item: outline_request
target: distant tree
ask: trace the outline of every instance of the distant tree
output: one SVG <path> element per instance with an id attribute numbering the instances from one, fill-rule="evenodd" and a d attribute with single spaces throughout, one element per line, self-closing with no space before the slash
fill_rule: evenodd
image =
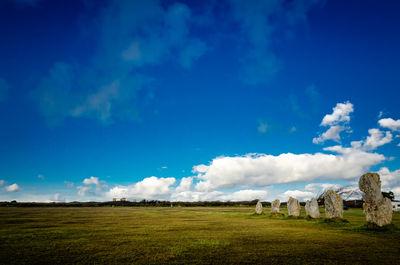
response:
<path id="1" fill-rule="evenodd" d="M 395 198 L 394 193 L 391 191 L 387 192 L 382 192 L 382 194 L 384 198 L 389 198 L 392 202 Z"/>

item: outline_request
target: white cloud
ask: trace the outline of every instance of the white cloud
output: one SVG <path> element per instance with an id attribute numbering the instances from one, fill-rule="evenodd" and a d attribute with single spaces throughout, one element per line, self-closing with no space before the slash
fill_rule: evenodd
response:
<path id="1" fill-rule="evenodd" d="M 337 125 L 330 127 L 328 130 L 318 137 L 317 138 L 313 138 L 313 143 L 317 144 L 325 142 L 327 140 L 332 140 L 338 142 L 340 142 L 340 133 L 346 129 L 346 127 Z"/>
<path id="2" fill-rule="evenodd" d="M 93 184 L 96 185 L 96 186 L 100 184 L 99 181 L 100 180 L 96 177 L 91 176 L 90 178 L 85 178 L 83 182 L 84 184 L 89 185 Z"/>
<path id="3" fill-rule="evenodd" d="M 392 134 L 388 131 L 385 132 L 385 134 L 381 131 L 379 129 L 373 128 L 374 129 L 369 129 L 368 131 L 370 135 L 368 136 L 363 144 L 363 148 L 366 150 L 374 150 L 378 147 L 391 142 L 392 140 Z"/>
<path id="4" fill-rule="evenodd" d="M 44 180 L 44 176 L 42 174 L 38 174 L 38 178 L 42 180 Z"/>
<path id="5" fill-rule="evenodd" d="M 193 181 L 193 177 L 189 177 L 185 178 L 182 178 L 179 185 L 176 189 L 177 192 L 182 192 L 191 190 L 191 188 Z"/>
<path id="6" fill-rule="evenodd" d="M 226 201 L 248 201 L 257 199 L 262 200 L 266 200 L 267 198 L 267 191 L 263 190 L 240 190 L 235 192 L 220 196 L 219 196 L 221 200 Z"/>
<path id="7" fill-rule="evenodd" d="M 374 128 L 368 130 L 369 134 L 369 136 L 367 136 L 366 140 L 354 141 L 351 142 L 351 146 L 356 149 L 360 149 L 370 151 L 374 150 L 380 146 L 391 142 L 393 138 L 392 134 L 389 131 L 383 132 L 378 129 Z"/>
<path id="8" fill-rule="evenodd" d="M 399 199 L 400 195 L 400 169 L 392 171 L 391 171 L 386 167 L 381 167 L 377 173 L 380 175 L 381 179 L 382 191 L 393 191 L 397 199 Z"/>
<path id="9" fill-rule="evenodd" d="M 340 132 L 347 130 L 347 132 L 351 132 L 350 127 L 346 126 L 350 121 L 350 113 L 354 111 L 353 104 L 348 101 L 344 103 L 337 103 L 333 110 L 332 114 L 325 115 L 320 125 L 321 126 L 328 126 L 328 129 L 324 133 L 313 139 L 313 143 L 318 144 L 325 142 L 327 140 L 332 140 L 340 143 L 341 138 L 340 137 Z"/>
<path id="10" fill-rule="evenodd" d="M 91 193 L 91 187 L 83 186 L 79 186 L 77 187 L 78 191 L 78 195 L 81 196 L 86 196 L 90 191 Z"/>
<path id="11" fill-rule="evenodd" d="M 343 122 L 349 122 L 350 120 L 350 113 L 354 112 L 353 104 L 347 101 L 348 102 L 342 103 L 337 103 L 337 104 L 333 109 L 333 110 L 332 114 L 329 114 L 325 115 L 321 123 L 321 125 L 326 126 L 336 125 Z"/>
<path id="12" fill-rule="evenodd" d="M 333 189 L 331 190 L 335 190 L 341 187 L 341 185 L 340 184 L 322 183 L 310 183 L 305 186 L 305 190 L 307 191 L 311 191 L 317 193 L 321 193 L 326 190 Z"/>
<path id="13" fill-rule="evenodd" d="M 94 177 L 92 176 L 89 178 L 85 178 L 82 183 L 86 185 L 94 185 L 96 186 L 96 190 L 100 191 L 108 187 L 105 182 L 106 181 L 100 181 L 98 177 Z"/>
<path id="14" fill-rule="evenodd" d="M 139 198 L 152 199 L 167 198 L 170 193 L 172 192 L 170 188 L 176 182 L 176 178 L 159 178 L 152 176 L 153 177 L 146 178 L 141 181 L 131 185 L 126 186 L 120 185 L 113 188 L 108 191 L 105 195 L 108 198 L 119 198 L 123 197 L 132 198 Z"/>
<path id="15" fill-rule="evenodd" d="M 288 190 L 281 195 L 281 199 L 284 201 L 286 201 L 290 198 L 288 197 L 292 197 L 299 200 L 300 201 L 302 201 L 313 198 L 315 196 L 313 192 L 296 190 Z"/>
<path id="16" fill-rule="evenodd" d="M 20 188 L 18 184 L 14 183 L 15 184 L 12 184 L 8 186 L 5 187 L 6 191 L 9 192 L 16 192 L 20 190 Z"/>
<path id="17" fill-rule="evenodd" d="M 190 191 L 175 192 L 171 194 L 171 197 L 170 197 L 172 201 L 211 201 L 220 200 L 220 196 L 224 196 L 224 193 L 220 191 L 214 191 L 206 192 L 194 191 L 190 190 Z"/>
<path id="18" fill-rule="evenodd" d="M 385 119 L 380 119 L 378 122 L 381 127 L 387 128 L 393 131 L 400 131 L 400 119 L 396 120 L 394 120 L 391 118 L 383 118 Z"/>
<path id="19" fill-rule="evenodd" d="M 5 183 L 5 181 L 4 180 L 0 180 L 0 187 L 4 185 Z"/>
<path id="20" fill-rule="evenodd" d="M 201 180 L 195 185 L 196 191 L 206 191 L 215 190 L 221 188 L 248 187 L 263 187 L 272 184 L 289 183 L 303 181 L 311 181 L 317 179 L 352 179 L 360 176 L 368 170 L 372 166 L 380 163 L 386 159 L 383 155 L 376 153 L 371 153 L 352 148 L 346 148 L 339 146 L 325 148 L 324 150 L 339 153 L 337 154 L 326 154 L 322 153 L 310 154 L 297 154 L 287 153 L 276 156 L 263 154 L 248 154 L 244 156 L 230 157 L 218 157 L 213 160 L 209 166 L 204 165 L 200 165 L 193 167 L 193 172 L 198 173 L 197 178 Z"/>

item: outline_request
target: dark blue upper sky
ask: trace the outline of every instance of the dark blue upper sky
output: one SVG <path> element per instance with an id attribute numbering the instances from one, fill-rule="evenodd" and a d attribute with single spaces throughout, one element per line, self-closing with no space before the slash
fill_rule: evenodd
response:
<path id="1" fill-rule="evenodd" d="M 306 183 L 352 184 L 359 172 L 369 170 L 379 171 L 387 177 L 386 188 L 400 191 L 399 132 L 400 42 L 400 1 L 234 1 L 100 1 L 2 0 L 0 7 L 0 200 L 68 200 L 107 199 L 111 196 L 125 196 L 131 198 L 203 199 L 272 198 L 284 193 L 307 197 Z M 319 153 L 346 162 L 342 178 L 330 169 L 302 178 L 302 165 L 307 165 L 307 172 L 320 165 L 316 161 L 302 160 L 305 153 L 316 159 Z M 295 154 L 299 166 L 287 169 L 294 162 L 283 159 L 272 163 L 280 169 L 273 172 L 270 164 L 260 165 L 249 154 L 263 155 L 278 159 L 285 153 Z M 324 115 L 337 113 L 333 109 L 339 102 L 354 108 L 328 125 L 321 125 Z M 248 160 L 212 169 L 222 156 L 233 159 L 244 158 Z M 331 146 L 340 146 L 358 154 L 348 158 L 345 153 L 322 149 Z M 182 178 L 189 180 L 192 186 L 183 189 Z M 206 165 L 208 170 L 196 170 L 196 165 Z M 352 141 L 364 141 L 357 148 Z M 385 123 L 378 122 L 386 118 L 393 118 Z"/>

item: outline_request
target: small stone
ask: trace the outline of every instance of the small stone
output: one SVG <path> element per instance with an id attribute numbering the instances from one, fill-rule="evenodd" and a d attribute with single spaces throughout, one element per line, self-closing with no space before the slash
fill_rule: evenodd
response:
<path id="1" fill-rule="evenodd" d="M 363 209 L 366 216 L 366 222 L 373 223 L 381 227 L 390 224 L 392 221 L 392 206 L 391 202 L 389 198 L 384 198 L 381 192 L 381 185 L 380 176 L 376 173 L 367 173 L 360 177 L 359 184 L 360 190 L 364 192 L 364 200 Z"/>
<path id="2" fill-rule="evenodd" d="M 275 200 L 271 203 L 271 213 L 280 213 L 280 200 L 277 199 Z"/>
<path id="3" fill-rule="evenodd" d="M 258 213 L 259 215 L 263 213 L 263 210 L 262 203 L 259 201 L 258 200 L 255 211 L 257 215 Z"/>
<path id="4" fill-rule="evenodd" d="M 324 195 L 325 213 L 325 217 L 328 218 L 343 218 L 343 201 L 339 195 L 337 194 L 332 190 L 328 190 Z"/>
<path id="5" fill-rule="evenodd" d="M 316 199 L 314 197 L 311 201 L 307 200 L 306 203 L 305 207 L 306 215 L 312 218 L 316 218 L 314 219 L 320 218 L 320 213 L 318 203 Z"/>
<path id="6" fill-rule="evenodd" d="M 301 210 L 299 202 L 297 199 L 290 197 L 288 202 L 287 203 L 288 215 L 291 216 L 296 216 L 296 217 L 300 216 L 300 212 Z"/>

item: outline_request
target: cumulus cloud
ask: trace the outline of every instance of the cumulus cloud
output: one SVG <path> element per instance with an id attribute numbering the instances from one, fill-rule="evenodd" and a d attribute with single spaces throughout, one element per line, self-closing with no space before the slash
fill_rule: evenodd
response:
<path id="1" fill-rule="evenodd" d="M 96 190 L 100 191 L 108 187 L 105 181 L 100 181 L 98 177 L 91 176 L 90 178 L 85 178 L 82 183 L 86 185 L 94 185 L 96 186 Z"/>
<path id="2" fill-rule="evenodd" d="M 378 122 L 381 127 L 391 129 L 389 130 L 396 131 L 400 131 L 400 119 L 396 120 L 395 120 L 391 118 L 383 118 L 385 119 L 380 119 Z"/>
<path id="3" fill-rule="evenodd" d="M 351 129 L 347 125 L 350 121 L 350 113 L 354 112 L 353 104 L 348 101 L 344 103 L 337 103 L 333 110 L 332 114 L 325 115 L 320 125 L 323 126 L 328 126 L 328 130 L 323 133 L 317 137 L 313 139 L 313 143 L 318 144 L 325 142 L 327 140 L 332 140 L 340 143 L 340 132 Z"/>
<path id="4" fill-rule="evenodd" d="M 266 200 L 268 195 L 267 191 L 263 190 L 252 190 L 249 189 L 245 190 L 241 190 L 228 194 L 220 196 L 221 200 L 226 201 L 246 201 L 258 199 L 261 200 Z"/>
<path id="5" fill-rule="evenodd" d="M 281 197 L 282 200 L 286 201 L 291 197 L 298 199 L 300 201 L 302 201 L 310 199 L 314 197 L 314 193 L 313 192 L 296 190 L 289 190 L 285 192 L 284 192 Z"/>
<path id="6" fill-rule="evenodd" d="M 337 103 L 337 104 L 333 109 L 333 110 L 332 114 L 329 114 L 325 115 L 321 123 L 321 125 L 326 126 L 336 125 L 341 123 L 344 122 L 349 122 L 350 120 L 350 115 L 354 110 L 353 104 L 347 101 L 348 102 L 342 103 Z"/>
<path id="7" fill-rule="evenodd" d="M 321 193 L 325 191 L 330 189 L 335 190 L 341 187 L 341 185 L 340 184 L 324 183 L 310 183 L 305 186 L 305 190 L 308 191 L 310 191 L 316 193 Z"/>
<path id="8" fill-rule="evenodd" d="M 222 188 L 247 187 L 263 187 L 272 184 L 288 183 L 304 181 L 311 181 L 317 179 L 352 179 L 360 176 L 372 166 L 380 163 L 385 160 L 385 156 L 377 153 L 372 153 L 357 149 L 338 146 L 325 148 L 326 151 L 334 152 L 337 154 L 314 153 L 316 154 L 299 154 L 287 153 L 276 156 L 263 154 L 249 154 L 244 156 L 228 157 L 218 157 L 212 160 L 209 166 L 199 165 L 194 167 L 193 172 L 198 173 L 197 178 L 200 180 L 195 187 L 197 191 L 207 191 Z"/>
<path id="9" fill-rule="evenodd" d="M 146 178 L 141 181 L 131 185 L 126 186 L 120 185 L 113 188 L 108 191 L 105 196 L 108 198 L 119 198 L 123 197 L 136 198 L 155 199 L 166 198 L 170 195 L 171 191 L 171 186 L 176 183 L 176 178 L 159 178 L 152 176 L 153 177 Z"/>
<path id="10" fill-rule="evenodd" d="M 319 137 L 313 138 L 313 143 L 317 144 L 325 142 L 327 140 L 332 140 L 340 143 L 340 133 L 346 129 L 346 127 L 337 125 L 330 127 L 327 131 L 320 135 Z"/>
<path id="11" fill-rule="evenodd" d="M 380 175 L 381 179 L 382 190 L 385 191 L 393 191 L 397 198 L 399 198 L 400 196 L 400 169 L 392 171 L 391 171 L 386 167 L 381 167 L 377 173 Z"/>
<path id="12" fill-rule="evenodd" d="M 193 177 L 189 177 L 185 178 L 182 178 L 179 185 L 176 189 L 177 192 L 183 192 L 191 190 L 191 189 L 193 182 Z"/>
<path id="13" fill-rule="evenodd" d="M 4 185 L 5 183 L 5 181 L 4 180 L 0 180 L 0 187 Z"/>
<path id="14" fill-rule="evenodd" d="M 15 184 L 12 184 L 8 186 L 5 187 L 5 190 L 8 192 L 16 192 L 20 190 L 20 188 L 18 184 L 14 183 Z"/>
<path id="15" fill-rule="evenodd" d="M 38 178 L 42 180 L 44 180 L 44 176 L 42 174 L 38 174 Z"/>
<path id="16" fill-rule="evenodd" d="M 390 132 L 386 131 L 385 133 L 379 130 L 379 129 L 374 128 L 368 130 L 369 134 L 370 134 L 363 143 L 363 148 L 366 150 L 374 150 L 378 147 L 386 144 L 391 142 L 392 140 L 392 135 Z"/>

